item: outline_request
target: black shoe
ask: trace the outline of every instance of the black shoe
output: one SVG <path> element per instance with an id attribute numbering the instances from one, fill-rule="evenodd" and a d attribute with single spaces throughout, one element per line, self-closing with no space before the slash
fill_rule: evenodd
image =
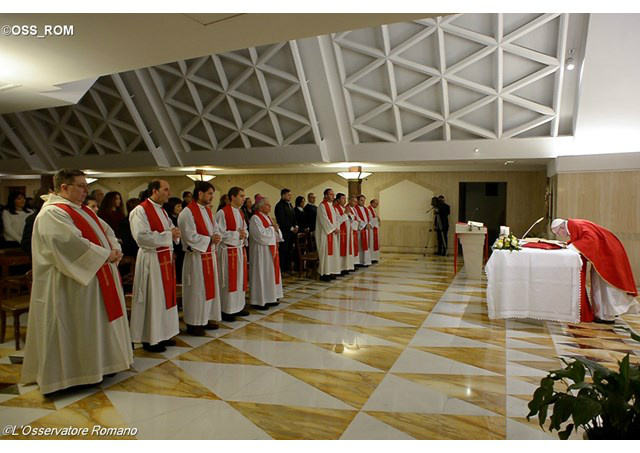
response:
<path id="1" fill-rule="evenodd" d="M 115 373 L 111 373 L 103 376 L 103 377 L 110 378 L 111 378 L 116 376 L 117 372 Z"/>
<path id="2" fill-rule="evenodd" d="M 206 325 L 202 327 L 206 330 L 215 330 L 219 329 L 219 327 L 218 323 L 211 321 L 209 321 L 207 325 Z"/>
<path id="3" fill-rule="evenodd" d="M 372 264 L 376 264 L 379 262 L 376 260 L 372 260 Z"/>
<path id="4" fill-rule="evenodd" d="M 281 303 L 277 302 L 273 302 L 275 303 L 267 303 L 266 305 L 269 307 L 274 307 L 279 305 Z"/>
<path id="5" fill-rule="evenodd" d="M 150 343 L 144 343 L 143 341 L 143 349 L 146 351 L 156 353 L 166 352 L 166 347 L 160 343 L 153 345 L 148 344 Z"/>
<path id="6" fill-rule="evenodd" d="M 258 310 L 265 311 L 269 309 L 268 304 L 264 306 L 256 305 L 251 305 L 252 308 L 256 310 Z"/>
<path id="7" fill-rule="evenodd" d="M 604 324 L 615 324 L 615 320 L 605 320 L 597 318 L 596 317 L 594 321 L 595 323 Z"/>
<path id="8" fill-rule="evenodd" d="M 331 278 L 329 275 L 321 275 L 320 278 L 321 281 L 328 282 L 332 279 Z"/>
<path id="9" fill-rule="evenodd" d="M 186 333 L 193 336 L 205 336 L 206 334 L 204 326 L 199 326 L 191 325 L 187 324 L 187 326 Z"/>
<path id="10" fill-rule="evenodd" d="M 340 275 L 344 276 L 348 274 L 349 271 L 348 270 L 344 270 L 342 271 L 341 271 Z"/>
<path id="11" fill-rule="evenodd" d="M 159 344 L 166 347 L 176 346 L 176 341 L 173 339 L 168 339 L 166 340 L 160 341 Z"/>
<path id="12" fill-rule="evenodd" d="M 234 314 L 236 316 L 244 317 L 245 316 L 249 316 L 251 313 L 248 311 L 243 309 L 241 311 Z"/>
<path id="13" fill-rule="evenodd" d="M 222 320 L 226 322 L 232 322 L 236 321 L 236 316 L 232 314 L 222 313 L 221 316 L 222 316 Z"/>
<path id="14" fill-rule="evenodd" d="M 329 276 L 330 280 L 335 280 L 337 278 L 335 274 L 334 276 L 333 274 Z"/>

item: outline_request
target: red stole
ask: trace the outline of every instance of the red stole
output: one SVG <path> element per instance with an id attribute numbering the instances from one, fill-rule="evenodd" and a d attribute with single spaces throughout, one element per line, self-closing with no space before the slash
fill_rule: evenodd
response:
<path id="1" fill-rule="evenodd" d="M 363 252 L 369 251 L 368 250 L 368 236 L 366 226 L 365 228 L 361 230 L 362 248 Z M 356 206 L 356 210 L 361 221 L 365 222 L 369 222 L 369 217 L 368 212 L 366 208 L 364 208 L 364 213 L 366 213 L 366 221 L 365 219 L 365 215 L 361 210 L 361 206 L 357 205 Z"/>
<path id="2" fill-rule="evenodd" d="M 98 271 L 97 276 L 105 308 L 108 316 L 109 323 L 123 316 L 121 301 L 109 263 L 105 262 Z M 65 211 L 70 217 L 76 227 L 80 230 L 82 237 L 99 246 L 105 248 L 99 239 L 95 231 L 86 220 L 77 211 L 67 204 L 61 203 L 54 203 L 54 205 Z M 82 210 L 90 216 L 95 221 L 102 231 L 106 238 L 107 236 L 95 213 L 85 206 L 81 206 Z"/>
<path id="3" fill-rule="evenodd" d="M 378 227 L 373 227 L 373 250 L 378 252 L 379 248 L 378 231 Z M 376 216 L 375 212 L 372 206 L 370 205 L 367 210 L 371 213 L 371 218 L 375 218 Z"/>
<path id="4" fill-rule="evenodd" d="M 343 257 L 347 256 L 347 223 L 345 220 L 340 226 L 340 256 Z M 341 216 L 344 215 L 344 212 L 341 205 L 337 202 L 334 206 L 337 210 Z"/>
<path id="5" fill-rule="evenodd" d="M 176 286 L 175 263 L 173 259 L 172 248 L 168 247 L 158 247 L 156 251 L 157 256 L 161 271 L 161 275 L 165 297 L 165 302 L 167 311 L 177 305 L 176 296 Z M 151 201 L 148 199 L 141 203 L 146 214 L 151 230 L 160 233 L 166 231 Z M 163 208 L 163 213 L 168 217 Z"/>
<path id="6" fill-rule="evenodd" d="M 333 255 L 333 232 L 332 232 L 327 235 L 328 247 L 328 255 L 331 256 Z M 321 204 L 324 206 L 325 210 L 330 221 L 331 222 L 333 223 L 333 218 L 331 210 L 329 206 L 329 204 L 325 199 Z"/>
<path id="7" fill-rule="evenodd" d="M 636 297 L 638 294 L 630 264 L 623 245 L 615 235 L 605 228 L 586 220 L 576 219 L 571 219 L 567 222 L 570 235 L 569 243 L 574 245 L 579 252 L 590 261 L 600 276 L 609 284 Z"/>
<path id="8" fill-rule="evenodd" d="M 237 291 L 238 253 L 238 248 L 231 248 L 227 247 L 229 282 L 228 288 L 231 293 Z M 227 205 L 222 210 L 224 214 L 226 227 L 226 231 L 237 231 L 237 225 L 233 209 L 234 209 L 231 205 Z M 248 285 L 247 260 L 245 248 L 241 246 L 244 260 L 243 277 L 243 291 L 247 292 Z"/>
<path id="9" fill-rule="evenodd" d="M 210 242 L 205 253 L 201 253 L 202 268 L 205 286 L 205 300 L 210 300 L 215 298 L 215 281 L 214 268 L 211 244 Z M 197 202 L 193 201 L 186 207 L 191 210 L 194 220 L 196 226 L 196 230 L 199 235 L 206 236 L 211 236 L 208 230 L 203 216 Z M 215 225 L 212 212 L 210 208 L 207 205 L 205 208 L 212 225 Z"/>
<path id="10" fill-rule="evenodd" d="M 281 274 L 280 269 L 279 258 L 279 254 L 277 244 L 275 245 L 268 245 L 274 261 L 275 285 L 280 284 Z M 257 212 L 260 219 L 264 228 L 268 228 L 273 225 L 270 218 L 264 216 L 261 212 Z"/>

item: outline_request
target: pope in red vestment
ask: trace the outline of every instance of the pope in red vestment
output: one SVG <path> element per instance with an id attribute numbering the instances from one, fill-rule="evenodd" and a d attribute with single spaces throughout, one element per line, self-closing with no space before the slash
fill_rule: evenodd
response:
<path id="1" fill-rule="evenodd" d="M 577 251 L 592 264 L 591 273 L 591 297 L 595 319 L 613 323 L 615 316 L 627 313 L 640 313 L 640 305 L 635 299 L 638 294 L 632 270 L 624 247 L 620 241 L 612 232 L 601 226 L 587 220 L 577 219 L 555 219 L 552 224 L 552 231 L 559 236 L 569 237 L 568 245 Z"/>

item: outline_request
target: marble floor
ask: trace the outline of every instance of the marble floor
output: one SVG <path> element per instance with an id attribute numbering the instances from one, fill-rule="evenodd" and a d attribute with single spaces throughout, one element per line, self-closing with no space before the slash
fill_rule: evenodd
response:
<path id="1" fill-rule="evenodd" d="M 289 277 L 285 279 L 285 297 L 280 306 L 250 316 L 200 338 L 179 334 L 176 346 L 159 355 L 136 349 L 134 367 L 87 390 L 64 392 L 51 399 L 43 397 L 35 386 L 19 386 L 21 351 L 15 352 L 12 338 L 0 346 L 0 425 L 29 425 L 33 427 L 137 427 L 137 439 L 555 439 L 532 421 L 526 422 L 527 404 L 541 377 L 562 365 L 558 357 L 585 356 L 611 367 L 629 351 L 634 362 L 640 361 L 640 346 L 610 326 L 594 324 L 571 325 L 527 320 L 489 320 L 486 305 L 486 282 L 466 280 L 463 269 L 454 279 L 452 259 L 414 255 L 385 254 L 378 264 L 329 283 Z M 617 322 L 640 331 L 640 316 L 626 316 Z"/>

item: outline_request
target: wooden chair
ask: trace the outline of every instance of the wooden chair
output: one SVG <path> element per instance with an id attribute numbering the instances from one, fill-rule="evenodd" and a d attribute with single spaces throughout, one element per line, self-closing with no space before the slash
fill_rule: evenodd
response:
<path id="1" fill-rule="evenodd" d="M 298 252 L 299 266 L 299 278 L 302 278 L 305 270 L 316 269 L 319 263 L 318 252 L 313 250 L 310 233 L 298 233 L 296 236 L 296 248 Z M 308 262 L 311 266 L 305 266 Z"/>
<path id="2" fill-rule="evenodd" d="M 4 343 L 6 331 L 6 318 L 8 313 L 13 316 L 14 335 L 16 350 L 20 350 L 20 316 L 29 311 L 30 296 L 32 281 L 32 271 L 28 271 L 23 277 L 13 277 L 0 280 L 0 343 Z M 28 289 L 25 294 L 24 288 Z"/>

